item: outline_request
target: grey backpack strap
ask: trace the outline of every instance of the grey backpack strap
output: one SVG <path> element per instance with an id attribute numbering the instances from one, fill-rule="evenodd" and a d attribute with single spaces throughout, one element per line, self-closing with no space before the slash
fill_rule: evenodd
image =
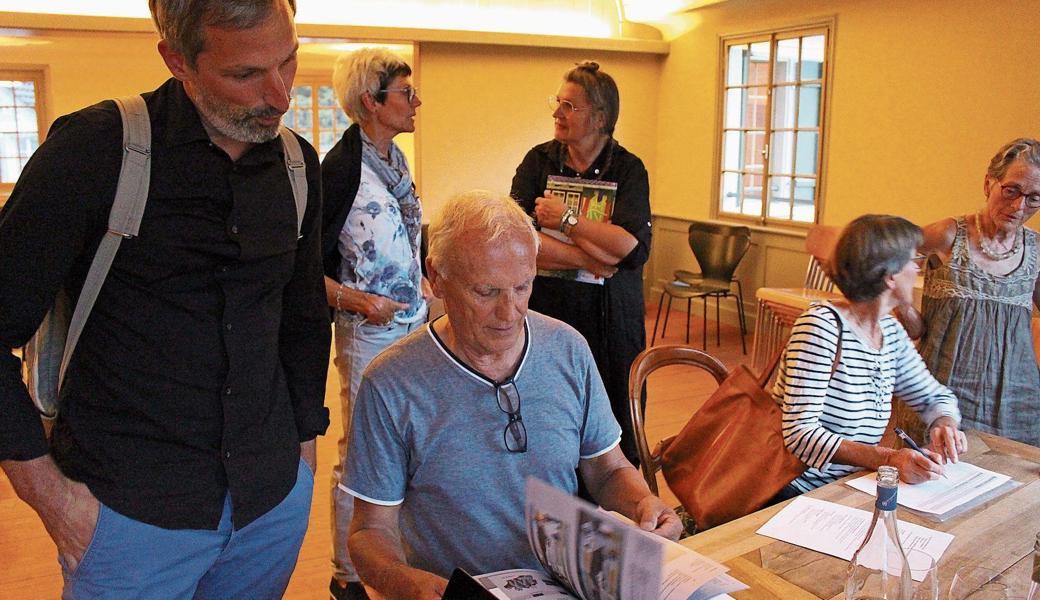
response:
<path id="1" fill-rule="evenodd" d="M 281 127 L 279 131 L 284 151 L 286 166 L 288 171 L 297 210 L 297 235 L 302 236 L 302 224 L 307 205 L 308 187 L 306 177 L 306 167 L 301 147 L 294 133 L 286 127 Z"/>
<path id="2" fill-rule="evenodd" d="M 140 94 L 114 99 L 119 109 L 123 127 L 123 159 L 115 197 L 109 216 L 108 230 L 102 239 L 91 265 L 71 319 L 59 373 L 58 386 L 60 390 L 68 365 L 81 333 L 123 238 L 137 236 L 147 198 L 150 180 L 151 127 L 146 104 Z"/>

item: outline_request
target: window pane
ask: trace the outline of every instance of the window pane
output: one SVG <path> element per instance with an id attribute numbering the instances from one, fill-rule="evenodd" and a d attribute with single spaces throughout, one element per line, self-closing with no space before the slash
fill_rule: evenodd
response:
<path id="1" fill-rule="evenodd" d="M 301 130 L 310 130 L 313 126 L 313 114 L 311 110 L 307 109 L 298 110 L 297 119 L 297 127 Z"/>
<path id="2" fill-rule="evenodd" d="M 728 131 L 724 133 L 723 148 L 723 162 L 722 167 L 726 170 L 740 170 L 742 167 L 741 162 L 742 150 L 741 146 L 742 136 L 741 132 L 737 131 Z"/>
<path id="3" fill-rule="evenodd" d="M 336 104 L 333 89 L 331 86 L 324 85 L 319 87 L 319 106 L 335 106 Z"/>
<path id="4" fill-rule="evenodd" d="M 795 100 L 796 88 L 793 86 L 782 86 L 774 89 L 773 120 L 773 128 L 793 128 L 795 125 Z"/>
<path id="5" fill-rule="evenodd" d="M 350 120 L 342 109 L 336 108 L 336 126 L 337 130 L 343 130 L 347 129 L 350 125 Z"/>
<path id="6" fill-rule="evenodd" d="M 778 40 L 777 47 L 776 62 L 774 66 L 774 83 L 792 82 L 797 80 L 799 41 L 796 37 L 795 39 Z"/>
<path id="7" fill-rule="evenodd" d="M 794 203 L 792 219 L 796 221 L 812 223 L 815 219 L 815 196 L 816 180 L 808 178 L 796 178 L 794 182 Z"/>
<path id="8" fill-rule="evenodd" d="M 323 108 L 318 110 L 319 122 L 319 129 L 330 129 L 333 127 L 334 117 L 334 111 L 330 108 Z"/>
<path id="9" fill-rule="evenodd" d="M 20 81 L 14 83 L 13 89 L 14 93 L 15 105 L 25 107 L 36 107 L 35 89 L 35 85 L 33 81 Z"/>
<path id="10" fill-rule="evenodd" d="M 764 148 L 765 136 L 765 132 L 761 131 L 750 131 L 745 133 L 745 144 L 744 169 L 748 171 L 761 172 L 763 169 L 764 158 L 762 153 Z"/>
<path id="11" fill-rule="evenodd" d="M 331 132 L 327 132 L 323 131 L 319 133 L 319 147 L 324 151 L 330 150 L 335 143 L 335 135 Z"/>
<path id="12" fill-rule="evenodd" d="M 15 113 L 17 109 L 11 108 L 0 107 L 0 132 L 13 132 L 17 131 Z"/>
<path id="13" fill-rule="evenodd" d="M 16 158 L 0 158 L 0 182 L 9 183 L 15 183 L 20 173 L 21 168 L 19 160 Z"/>
<path id="14" fill-rule="evenodd" d="M 729 172 L 724 172 L 722 178 L 721 192 L 722 202 L 722 210 L 726 212 L 740 213 L 740 202 L 739 193 L 741 176 L 737 173 Z"/>
<path id="15" fill-rule="evenodd" d="M 747 79 L 748 84 L 768 84 L 768 66 L 770 59 L 770 43 L 766 41 L 750 44 L 750 52 Z"/>
<path id="16" fill-rule="evenodd" d="M 18 156 L 19 147 L 17 134 L 13 133 L 0 133 L 0 157 L 14 157 Z"/>
<path id="17" fill-rule="evenodd" d="M 15 101 L 14 98 L 14 92 L 13 87 L 16 82 L 4 80 L 6 81 L 0 81 L 0 106 L 13 106 Z"/>
<path id="18" fill-rule="evenodd" d="M 770 177 L 769 198 L 769 217 L 789 219 L 790 217 L 791 189 L 791 177 Z"/>
<path id="19" fill-rule="evenodd" d="M 312 131 L 309 129 L 297 129 L 296 132 L 298 134 L 309 142 L 313 146 L 317 146 L 316 141 Z"/>
<path id="20" fill-rule="evenodd" d="M 743 180 L 744 185 L 743 188 L 744 199 L 741 214 L 760 216 L 762 211 L 762 189 L 763 175 L 744 175 Z"/>
<path id="21" fill-rule="evenodd" d="M 770 173 L 777 174 L 790 174 L 792 166 L 793 145 L 794 137 L 793 132 L 773 132 L 770 150 Z"/>
<path id="22" fill-rule="evenodd" d="M 19 131 L 26 132 L 38 132 L 38 126 L 36 110 L 33 108 L 17 108 L 16 111 L 17 126 Z"/>
<path id="23" fill-rule="evenodd" d="M 747 52 L 748 54 L 748 44 L 730 46 L 729 49 L 727 67 L 727 85 L 741 85 L 747 82 L 745 75 L 744 68 Z"/>
<path id="24" fill-rule="evenodd" d="M 295 128 L 295 111 L 291 109 L 282 115 L 282 125 L 289 128 Z"/>
<path id="25" fill-rule="evenodd" d="M 311 99 L 312 93 L 311 86 L 304 85 L 294 87 L 294 92 L 295 100 L 297 104 L 297 108 L 303 109 L 304 108 L 311 108 Z"/>
<path id="26" fill-rule="evenodd" d="M 796 155 L 795 164 L 795 172 L 799 174 L 816 174 L 816 169 L 818 138 L 818 133 L 801 131 L 797 135 Z"/>
<path id="27" fill-rule="evenodd" d="M 822 78 L 824 57 L 824 35 L 816 35 L 802 38 L 801 79 L 806 80 Z"/>
<path id="28" fill-rule="evenodd" d="M 819 126 L 819 115 L 821 86 L 818 84 L 807 85 L 799 86 L 799 96 L 798 127 L 813 128 Z"/>
<path id="29" fill-rule="evenodd" d="M 37 132 L 30 132 L 19 135 L 19 154 L 24 157 L 31 156 L 39 146 L 39 140 Z"/>
<path id="30" fill-rule="evenodd" d="M 743 99 L 745 93 L 744 89 L 738 88 L 727 90 L 726 95 L 725 117 L 724 122 L 726 128 L 741 128 Z"/>
<path id="31" fill-rule="evenodd" d="M 749 128 L 765 128 L 767 124 L 766 115 L 766 107 L 768 87 L 753 87 L 746 90 L 743 119 L 742 120 L 742 127 Z"/>

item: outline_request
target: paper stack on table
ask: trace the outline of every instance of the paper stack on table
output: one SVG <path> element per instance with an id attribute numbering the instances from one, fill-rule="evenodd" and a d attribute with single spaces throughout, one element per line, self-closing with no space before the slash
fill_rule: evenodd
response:
<path id="1" fill-rule="evenodd" d="M 987 470 L 965 462 L 944 464 L 944 473 L 948 477 L 913 485 L 900 482 L 897 496 L 899 505 L 919 512 L 938 515 L 947 513 L 1001 486 L 1010 480 L 1009 476 Z M 859 478 L 846 482 L 850 487 L 876 496 L 876 473 L 872 472 Z"/>
<path id="2" fill-rule="evenodd" d="M 800 495 L 762 526 L 757 533 L 849 561 L 865 537 L 874 513 Z M 899 520 L 898 525 L 902 546 L 906 550 L 917 549 L 933 557 L 937 562 L 953 540 L 953 535 Z"/>

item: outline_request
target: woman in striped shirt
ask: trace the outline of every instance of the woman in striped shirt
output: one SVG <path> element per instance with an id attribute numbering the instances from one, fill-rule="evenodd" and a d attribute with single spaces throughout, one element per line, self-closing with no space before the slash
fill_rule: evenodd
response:
<path id="1" fill-rule="evenodd" d="M 958 428 L 960 417 L 955 396 L 931 376 L 900 323 L 890 313 L 894 308 L 911 303 L 913 286 L 923 258 L 914 255 L 923 238 L 920 228 L 906 220 L 895 216 L 865 215 L 851 222 L 840 236 L 830 268 L 831 276 L 846 300 L 814 305 L 796 320 L 772 394 L 783 411 L 783 433 L 787 447 L 809 467 L 781 493 L 786 498 L 822 486 L 860 469 L 874 469 L 883 464 L 897 466 L 902 480 L 912 484 L 940 477 L 944 461 L 958 461 L 958 454 L 966 450 L 966 438 Z M 890 418 L 893 393 L 901 398 L 928 423 L 930 436 L 929 459 L 908 448 L 899 450 L 878 446 Z"/>

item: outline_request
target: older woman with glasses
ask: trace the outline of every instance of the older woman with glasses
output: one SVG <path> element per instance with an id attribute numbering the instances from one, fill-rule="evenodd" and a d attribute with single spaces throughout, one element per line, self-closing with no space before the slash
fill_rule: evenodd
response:
<path id="1" fill-rule="evenodd" d="M 1040 446 L 1040 377 L 1031 337 L 1031 314 L 1034 306 L 1040 306 L 1040 252 L 1036 232 L 1023 226 L 1040 208 L 1040 142 L 1022 137 L 1006 144 L 993 156 L 983 182 L 985 204 L 977 212 L 945 219 L 925 227 L 921 252 L 938 257 L 926 274 L 923 298 L 924 331 L 919 350 L 930 370 L 957 395 L 965 426 Z"/>
<path id="2" fill-rule="evenodd" d="M 371 48 L 344 55 L 337 62 L 332 79 L 337 98 L 353 123 L 322 161 L 325 283 L 328 305 L 334 310 L 336 363 L 339 374 L 343 435 L 339 440 L 339 464 L 334 468 L 332 485 L 334 573 L 329 589 L 335 599 L 362 599 L 367 597 L 347 553 L 347 537 L 353 511 L 353 498 L 339 487 L 348 446 L 353 401 L 357 393 L 362 371 L 377 354 L 424 322 L 427 314 L 426 287 L 420 265 L 421 208 L 405 156 L 392 140 L 397 134 L 415 131 L 415 114 L 421 103 L 411 80 L 411 68 L 399 57 L 385 49 Z"/>
<path id="3" fill-rule="evenodd" d="M 809 467 L 780 494 L 788 498 L 831 482 L 862 468 L 873 469 L 885 464 L 898 467 L 903 481 L 914 483 L 940 478 L 944 461 L 958 461 L 958 455 L 966 450 L 966 438 L 958 428 L 959 417 L 956 398 L 929 373 L 903 328 L 891 313 L 894 308 L 912 303 L 913 288 L 923 257 L 914 254 L 923 237 L 919 227 L 899 217 L 867 214 L 852 221 L 840 235 L 829 270 L 832 278 L 846 300 L 814 305 L 797 319 L 782 358 L 773 396 L 783 411 L 783 434 L 787 447 Z M 931 447 L 926 456 L 908 448 L 895 450 L 878 445 L 890 419 L 893 394 L 897 395 L 929 424 Z"/>
<path id="4" fill-rule="evenodd" d="M 639 464 L 628 403 L 628 375 L 631 362 L 645 348 L 644 305 L 642 290 L 642 269 L 648 257 L 651 236 L 648 174 L 641 160 L 616 142 L 613 135 L 619 112 L 619 94 L 615 81 L 594 62 L 582 62 L 565 74 L 561 87 L 549 100 L 554 122 L 554 139 L 530 149 L 513 177 L 511 194 L 541 227 L 541 246 L 537 259 L 539 272 L 530 301 L 531 308 L 569 324 L 582 334 L 591 347 L 598 370 L 604 381 L 614 414 L 622 428 L 622 451 L 630 461 Z M 549 175 L 617 183 L 617 190 L 609 220 L 596 220 L 546 192 Z M 561 278 L 561 272 L 572 274 L 579 270 L 602 278 L 593 282 Z M 564 233 L 571 244 L 545 232 Z"/>

